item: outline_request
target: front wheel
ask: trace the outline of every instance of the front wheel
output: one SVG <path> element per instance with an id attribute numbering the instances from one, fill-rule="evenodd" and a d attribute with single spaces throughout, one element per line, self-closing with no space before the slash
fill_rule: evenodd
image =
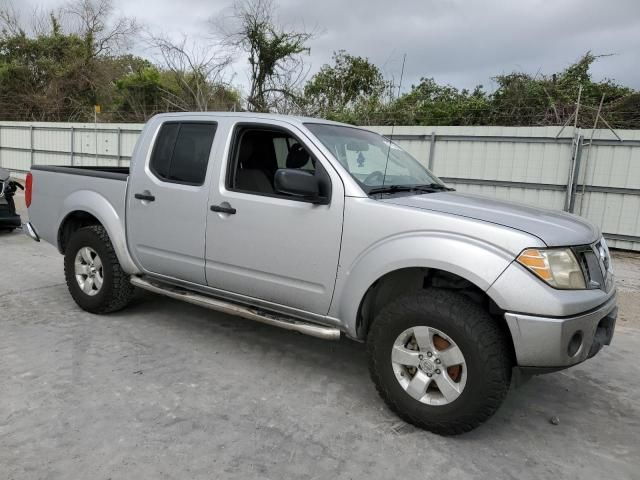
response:
<path id="1" fill-rule="evenodd" d="M 71 296 L 81 308 L 92 313 L 108 313 L 122 309 L 128 304 L 133 296 L 134 288 L 129 281 L 129 276 L 122 270 L 106 230 L 101 226 L 95 225 L 82 228 L 75 232 L 68 242 L 65 253 L 64 266 L 66 282 Z"/>
<path id="2" fill-rule="evenodd" d="M 389 407 L 405 420 L 419 427 L 444 435 L 457 434 L 472 430 L 493 415 L 502 402 L 509 388 L 512 362 L 506 337 L 493 318 L 481 307 L 460 293 L 446 290 L 429 289 L 402 297 L 386 306 L 375 319 L 367 339 L 370 372 L 378 391 Z"/>

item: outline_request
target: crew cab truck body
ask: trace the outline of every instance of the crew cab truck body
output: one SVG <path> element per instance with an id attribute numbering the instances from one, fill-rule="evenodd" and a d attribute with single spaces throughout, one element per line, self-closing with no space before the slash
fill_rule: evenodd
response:
<path id="1" fill-rule="evenodd" d="M 565 368 L 588 359 L 611 341 L 616 318 L 615 286 L 608 249 L 598 229 L 577 216 L 454 192 L 399 147 L 373 132 L 323 120 L 245 113 L 159 114 L 147 123 L 135 147 L 129 169 L 34 166 L 28 180 L 29 236 L 54 244 L 65 257 L 65 273 L 71 296 L 83 309 L 103 314 L 125 307 L 136 286 L 196 304 L 327 339 L 336 339 L 343 335 L 366 342 L 372 379 L 387 404 L 407 421 L 441 434 L 461 433 L 477 426 L 495 412 L 506 394 L 514 371 L 537 373 Z"/>

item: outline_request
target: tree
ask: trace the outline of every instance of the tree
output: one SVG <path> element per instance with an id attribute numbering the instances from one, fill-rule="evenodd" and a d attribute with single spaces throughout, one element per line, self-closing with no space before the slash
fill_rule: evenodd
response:
<path id="1" fill-rule="evenodd" d="M 304 101 L 306 113 L 315 116 L 319 116 L 329 119 L 348 122 L 356 120 L 361 124 L 365 116 L 369 117 L 382 107 L 385 95 L 390 89 L 391 85 L 389 81 L 385 80 L 378 67 L 365 58 L 351 55 L 343 50 L 333 53 L 333 65 L 324 65 L 311 79 L 304 87 Z"/>
<path id="2" fill-rule="evenodd" d="M 480 85 L 471 92 L 465 89 L 461 90 L 449 85 L 440 85 L 432 78 L 422 78 L 419 84 L 412 86 L 410 91 L 392 102 L 384 112 L 380 122 L 407 125 L 473 125 L 480 124 L 491 108 L 489 99 Z"/>
<path id="3" fill-rule="evenodd" d="M 2 28 L 0 30 L 2 37 L 16 36 L 25 33 L 17 11 L 14 5 L 11 1 L 5 1 L 4 5 L 0 9 L 0 24 Z"/>
<path id="4" fill-rule="evenodd" d="M 584 128 L 592 128 L 600 101 L 604 95 L 603 113 L 611 125 L 632 128 L 639 125 L 640 119 L 634 106 L 638 101 L 632 90 L 607 79 L 597 82 L 593 80 L 589 72 L 591 65 L 600 57 L 589 52 L 560 72 L 549 75 L 515 72 L 494 77 L 497 87 L 493 93 L 486 93 L 480 85 L 472 91 L 439 84 L 433 78 L 424 78 L 408 92 L 382 109 L 382 114 L 375 123 L 388 124 L 393 123 L 407 125 L 476 125 L 533 126 L 562 125 L 571 120 L 576 108 L 578 92 L 582 88 L 578 125 Z M 367 118 L 357 118 L 358 123 L 366 122 Z"/>
<path id="5" fill-rule="evenodd" d="M 214 43 L 209 40 L 184 37 L 177 40 L 161 35 L 146 35 L 157 57 L 145 59 L 127 53 L 127 49 L 139 35 L 136 19 L 119 16 L 111 0 L 73 0 L 51 11 L 36 7 L 29 16 L 21 15 L 11 0 L 0 0 L 0 118 L 15 120 L 58 121 L 85 121 L 93 119 L 93 105 L 102 105 L 101 121 L 145 121 L 157 112 L 195 110 L 202 111 L 239 109 L 244 106 L 250 110 L 308 114 L 360 125 L 385 124 L 410 125 L 562 125 L 572 122 L 580 91 L 579 127 L 592 128 L 602 99 L 601 117 L 614 128 L 640 128 L 640 93 L 609 79 L 593 80 L 590 67 L 602 56 L 587 52 L 575 62 L 559 72 L 533 75 L 518 71 L 494 77 L 496 89 L 488 93 L 481 85 L 470 91 L 439 83 L 425 76 L 407 92 L 392 100 L 392 86 L 377 66 L 365 58 L 339 51 L 304 85 L 307 70 L 303 61 L 312 33 L 283 26 L 277 19 L 273 0 L 236 0 L 231 15 L 216 30 L 225 37 Z M 230 48 L 246 53 L 249 67 L 249 95 L 242 104 L 239 91 L 232 87 L 229 76 L 232 57 Z"/>
<path id="6" fill-rule="evenodd" d="M 133 39 L 140 29 L 134 18 L 120 16 L 116 18 L 112 0 L 72 0 L 62 9 L 64 22 L 68 23 L 68 30 L 84 39 L 87 57 L 94 58 L 101 55 L 114 55 L 128 49 Z"/>
<path id="7" fill-rule="evenodd" d="M 82 39 L 77 36 L 63 34 L 56 19 L 52 15 L 50 35 L 29 38 L 22 30 L 19 34 L 5 35 L 0 40 L 0 89 L 2 93 L 0 107 L 3 117 L 15 119 L 54 120 L 72 118 L 78 115 L 76 108 L 78 104 L 86 103 L 91 94 L 90 85 L 87 83 L 81 60 L 84 46 Z"/>
<path id="8" fill-rule="evenodd" d="M 607 103 L 607 107 L 605 110 L 605 114 L 609 123 L 617 128 L 638 129 L 640 128 L 640 93 L 634 92 L 627 95 Z"/>
<path id="9" fill-rule="evenodd" d="M 218 29 L 226 39 L 227 44 L 246 53 L 250 68 L 250 82 L 249 95 L 247 99 L 248 109 L 252 111 L 265 112 L 275 109 L 293 99 L 297 101 L 296 88 L 305 76 L 304 65 L 301 55 L 310 51 L 306 44 L 314 35 L 310 32 L 289 30 L 275 22 L 275 7 L 272 0 L 236 0 L 233 9 L 233 14 L 228 25 L 218 25 Z"/>
<path id="10" fill-rule="evenodd" d="M 494 78 L 498 86 L 492 97 L 492 112 L 484 121 L 491 124 L 506 125 L 560 125 L 569 121 L 575 110 L 579 90 L 582 86 L 580 115 L 578 121 L 579 127 L 592 128 L 598 105 L 604 94 L 605 100 L 603 113 L 608 112 L 614 104 L 632 93 L 631 89 L 619 85 L 608 79 L 598 82 L 594 82 L 589 72 L 591 66 L 600 56 L 587 52 L 576 62 L 568 66 L 565 70 L 549 75 L 532 76 L 528 74 L 517 72 L 506 75 L 501 75 Z"/>
<path id="11" fill-rule="evenodd" d="M 161 80 L 161 75 L 159 69 L 146 61 L 146 65 L 142 65 L 137 69 L 125 75 L 116 81 L 116 88 L 121 98 L 118 109 L 121 114 L 145 121 L 157 112 L 162 104 L 163 86 Z"/>
<path id="12" fill-rule="evenodd" d="M 0 10 L 1 45 L 0 50 L 0 85 L 2 93 L 2 106 L 8 114 L 17 119 L 60 120 L 83 120 L 93 117 L 93 104 L 113 102 L 115 89 L 115 80 L 124 73 L 120 67 L 123 62 L 115 54 L 135 32 L 135 21 L 124 18 L 114 18 L 114 11 L 109 0 L 75 0 L 57 13 L 49 13 L 47 17 L 41 16 L 41 10 L 34 10 L 30 29 L 22 23 L 11 2 L 7 2 Z"/>
<path id="13" fill-rule="evenodd" d="M 189 40 L 186 36 L 179 41 L 175 41 L 165 36 L 159 36 L 149 35 L 149 43 L 159 53 L 161 65 L 169 75 L 175 88 L 163 89 L 165 103 L 173 109 L 186 110 L 206 111 L 212 108 L 219 109 L 227 109 L 234 107 L 236 99 L 232 99 L 230 93 L 232 89 L 226 86 L 225 77 L 226 71 L 232 60 L 230 56 L 224 53 L 219 53 L 220 49 L 216 46 Z"/>

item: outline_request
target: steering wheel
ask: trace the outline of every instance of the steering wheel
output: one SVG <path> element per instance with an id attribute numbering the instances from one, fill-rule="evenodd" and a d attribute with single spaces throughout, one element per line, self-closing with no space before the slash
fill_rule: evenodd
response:
<path id="1" fill-rule="evenodd" d="M 384 181 L 384 177 L 385 179 L 383 172 L 382 172 L 378 170 L 370 173 L 362 182 L 366 185 L 373 185 L 382 184 Z M 374 182 L 374 180 L 378 180 L 379 178 L 379 182 Z"/>

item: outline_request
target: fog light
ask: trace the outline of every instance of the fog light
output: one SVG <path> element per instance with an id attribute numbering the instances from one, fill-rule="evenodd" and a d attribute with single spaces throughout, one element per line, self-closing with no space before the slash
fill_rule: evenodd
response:
<path id="1" fill-rule="evenodd" d="M 583 335 L 582 331 L 578 331 L 574 333 L 569 342 L 567 352 L 570 357 L 574 357 L 580 350 L 582 346 L 583 340 Z"/>

